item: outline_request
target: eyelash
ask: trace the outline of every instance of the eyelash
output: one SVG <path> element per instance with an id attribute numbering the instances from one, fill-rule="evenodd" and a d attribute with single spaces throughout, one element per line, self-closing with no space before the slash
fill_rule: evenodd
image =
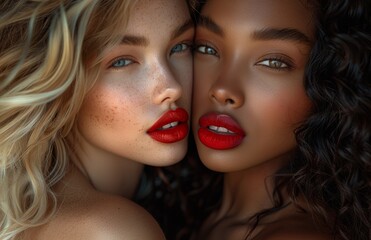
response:
<path id="1" fill-rule="evenodd" d="M 293 64 L 289 61 L 281 57 L 271 57 L 269 58 L 265 58 L 264 60 L 260 61 L 257 63 L 255 65 L 264 67 L 280 71 L 289 70 L 293 68 Z M 195 47 L 195 52 L 202 54 L 209 55 L 211 55 L 219 57 L 219 55 L 217 51 L 213 47 L 209 46 L 206 44 L 200 44 Z M 280 64 L 281 66 L 271 66 L 272 62 L 277 62 L 274 64 Z M 267 62 L 267 65 L 262 63 Z M 199 49 L 204 48 L 202 51 Z"/>
<path id="2" fill-rule="evenodd" d="M 110 62 L 109 67 L 110 68 L 117 69 L 126 67 L 134 63 L 135 63 L 135 61 L 125 57 L 118 57 Z M 173 54 L 185 52 L 192 49 L 192 45 L 188 43 L 178 43 L 170 50 L 170 54 Z M 120 66 L 116 66 L 114 65 L 121 61 L 122 61 L 124 62 L 124 64 Z M 174 50 L 177 46 L 181 46 L 183 48 L 179 50 L 180 51 Z"/>
<path id="3" fill-rule="evenodd" d="M 130 59 L 123 57 L 119 57 L 117 58 L 112 61 L 111 62 L 109 66 L 109 68 L 117 69 L 126 67 L 134 63 L 134 61 Z M 121 66 L 114 66 L 120 61 L 124 61 L 125 64 Z"/>
<path id="4" fill-rule="evenodd" d="M 293 68 L 293 64 L 289 61 L 280 57 L 269 57 L 271 58 L 266 58 L 261 61 L 258 62 L 254 65 L 265 67 L 271 69 L 280 71 L 289 70 Z M 281 65 L 281 66 L 279 66 L 278 66 L 275 64 Z M 263 64 L 265 62 L 268 64 Z M 273 66 L 272 66 L 273 64 L 277 66 Z M 283 65 L 285 65 L 286 66 L 282 66 Z"/>
<path id="5" fill-rule="evenodd" d="M 198 53 L 207 55 L 211 55 L 219 57 L 219 55 L 217 51 L 212 47 L 206 44 L 200 44 L 195 47 L 194 51 Z M 200 51 L 200 48 L 204 48 L 204 51 Z M 210 51 L 211 49 L 211 53 Z"/>
<path id="6" fill-rule="evenodd" d="M 192 49 L 192 47 L 193 47 L 191 43 L 185 42 L 180 43 L 176 44 L 172 49 L 171 47 L 170 54 L 179 53 L 185 52 Z M 183 48 L 179 51 L 174 51 L 174 49 L 178 46 L 185 47 Z"/>

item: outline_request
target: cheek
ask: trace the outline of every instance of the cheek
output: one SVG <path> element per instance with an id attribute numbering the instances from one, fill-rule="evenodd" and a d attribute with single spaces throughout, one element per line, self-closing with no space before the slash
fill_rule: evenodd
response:
<path id="1" fill-rule="evenodd" d="M 217 78 L 219 74 L 216 67 L 215 66 L 211 64 L 197 63 L 197 61 L 195 61 L 194 74 L 194 83 L 193 92 L 194 90 L 193 97 L 196 102 L 197 102 L 197 106 L 195 103 L 195 107 L 204 103 L 207 103 L 208 95 L 209 91 L 211 88 L 213 83 Z"/>
<path id="2" fill-rule="evenodd" d="M 302 77 L 304 73 L 301 71 L 297 71 L 293 73 L 272 76 L 264 75 L 264 77 L 256 77 L 257 81 L 251 81 L 250 85 L 245 87 L 248 92 L 247 96 L 252 95 L 254 96 L 251 101 L 255 100 L 251 106 L 252 108 L 260 107 L 266 114 L 265 119 L 271 119 L 273 125 L 277 125 L 286 126 L 290 128 L 296 127 L 308 116 L 311 106 L 309 99 L 306 94 L 303 83 Z"/>
<path id="3" fill-rule="evenodd" d="M 217 68 L 215 63 L 211 63 L 210 58 L 198 60 L 198 58 L 202 58 L 199 56 L 196 56 L 194 62 L 194 85 L 197 86 L 203 86 L 201 85 L 205 83 L 208 81 L 204 81 L 208 79 L 212 79 L 216 76 L 215 73 Z M 203 55 L 202 57 L 205 58 Z"/>
<path id="4" fill-rule="evenodd" d="M 296 127 L 308 117 L 311 106 L 311 103 L 306 95 L 306 94 L 303 88 L 298 88 L 300 89 L 296 89 L 292 92 L 290 92 L 285 96 L 283 96 L 282 102 L 280 101 L 277 103 L 281 105 L 280 106 L 285 117 L 284 120 L 288 125 Z"/>
<path id="5" fill-rule="evenodd" d="M 117 115 L 118 108 L 117 104 L 113 104 L 106 101 L 109 96 L 105 95 L 108 93 L 101 93 L 98 91 L 93 91 L 88 94 L 82 107 L 79 114 L 79 118 L 82 123 L 89 126 L 93 127 L 108 126 L 112 125 L 115 120 L 115 116 Z"/>
<path id="6" fill-rule="evenodd" d="M 265 123 L 267 129 L 272 128 L 277 131 L 287 132 L 288 134 L 292 134 L 295 129 L 299 126 L 301 122 L 305 120 L 308 115 L 310 110 L 311 104 L 309 100 L 305 94 L 304 90 L 300 89 L 292 89 L 292 91 L 282 91 L 275 93 L 271 93 L 266 95 L 262 94 L 259 96 L 257 96 L 258 101 L 251 104 L 251 108 L 260 113 L 260 114 L 255 115 L 259 118 L 255 120 L 259 123 Z"/>
<path id="7" fill-rule="evenodd" d="M 87 95 L 83 105 L 79 113 L 79 117 L 80 125 L 84 125 L 84 128 L 88 127 L 97 128 L 102 128 L 113 127 L 117 123 L 121 123 L 126 122 L 126 119 L 130 119 L 130 115 L 131 111 L 126 107 L 134 104 L 131 101 L 136 98 L 125 96 L 127 92 L 121 92 L 119 88 L 110 86 L 98 85 L 93 88 L 91 92 Z"/>

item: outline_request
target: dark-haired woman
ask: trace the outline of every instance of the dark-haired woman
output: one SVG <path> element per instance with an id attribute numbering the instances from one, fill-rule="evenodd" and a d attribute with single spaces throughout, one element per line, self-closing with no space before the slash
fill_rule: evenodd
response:
<path id="1" fill-rule="evenodd" d="M 225 239 L 234 240 L 251 239 L 258 240 L 323 239 L 370 240 L 371 162 L 371 31 L 368 2 L 360 0 L 349 1 L 313 0 L 266 0 L 262 1 L 248 0 L 209 0 L 201 7 L 195 39 L 193 130 L 200 159 L 205 166 L 214 171 L 224 173 L 223 192 L 220 205 L 208 216 L 192 239 L 212 240 Z"/>

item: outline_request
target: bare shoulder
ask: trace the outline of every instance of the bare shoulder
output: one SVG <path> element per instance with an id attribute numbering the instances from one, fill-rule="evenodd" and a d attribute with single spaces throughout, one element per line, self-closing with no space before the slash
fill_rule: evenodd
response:
<path id="1" fill-rule="evenodd" d="M 102 201 L 97 201 L 94 205 L 94 209 L 88 223 L 90 225 L 89 230 L 95 229 L 95 234 L 88 239 L 93 240 L 119 240 L 123 239 L 164 240 L 165 238 L 163 233 L 159 226 L 152 216 L 140 206 L 127 199 L 116 197 L 107 197 Z"/>
<path id="2" fill-rule="evenodd" d="M 154 240 L 165 240 L 164 235 L 160 227 L 151 215 L 141 207 L 128 199 L 104 194 L 96 194 L 92 195 L 88 195 L 72 201 L 68 200 L 63 203 L 54 219 L 48 223 L 38 228 L 32 230 L 27 233 L 25 239 L 34 239 L 45 240 L 49 239 L 60 240 L 76 240 L 80 239 L 101 240 L 129 240 L 133 239 Z"/>
<path id="3" fill-rule="evenodd" d="M 334 239 L 329 232 L 313 223 L 311 219 L 303 218 L 297 218 L 289 219 L 285 219 L 276 222 L 272 224 L 269 224 L 261 230 L 256 239 L 259 240 L 311 240 L 315 239 L 318 240 L 332 240 Z"/>

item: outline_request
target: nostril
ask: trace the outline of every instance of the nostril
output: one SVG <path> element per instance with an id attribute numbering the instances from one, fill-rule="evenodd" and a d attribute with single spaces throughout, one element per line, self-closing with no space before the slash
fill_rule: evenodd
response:
<path id="1" fill-rule="evenodd" d="M 235 101 L 232 99 L 229 98 L 225 100 L 225 103 L 228 104 L 235 104 Z"/>
<path id="2" fill-rule="evenodd" d="M 243 93 L 242 93 L 238 91 L 227 89 L 225 89 L 221 87 L 214 87 L 209 90 L 208 96 L 209 94 L 209 99 L 216 104 L 227 106 L 232 108 L 236 108 L 240 107 L 243 103 L 244 101 L 243 97 L 244 99 Z"/>
<path id="3" fill-rule="evenodd" d="M 169 97 L 164 98 L 161 102 L 162 103 L 167 101 L 171 101 L 171 98 Z"/>
<path id="4" fill-rule="evenodd" d="M 227 105 L 233 105 L 237 102 L 231 98 L 227 98 L 222 95 L 217 95 L 211 94 L 211 98 L 218 102 L 223 104 L 223 103 Z"/>

